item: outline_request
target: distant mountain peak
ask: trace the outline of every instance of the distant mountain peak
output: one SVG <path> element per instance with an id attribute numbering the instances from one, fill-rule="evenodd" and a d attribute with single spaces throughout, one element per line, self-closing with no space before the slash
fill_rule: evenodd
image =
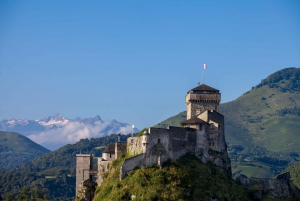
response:
<path id="1" fill-rule="evenodd" d="M 94 118 L 95 121 L 102 121 L 101 117 L 98 115 L 97 114 Z"/>
<path id="2" fill-rule="evenodd" d="M 55 125 L 56 126 L 63 126 L 70 122 L 71 121 L 67 119 L 63 116 L 59 114 L 55 114 L 54 116 L 48 116 L 40 120 L 37 120 L 35 121 L 41 125 L 46 126 L 50 126 L 50 127 Z"/>

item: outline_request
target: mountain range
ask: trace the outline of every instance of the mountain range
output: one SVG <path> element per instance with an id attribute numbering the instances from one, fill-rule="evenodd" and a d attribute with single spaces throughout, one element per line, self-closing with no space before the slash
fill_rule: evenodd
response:
<path id="1" fill-rule="evenodd" d="M 27 137 L 33 141 L 47 148 L 47 149 L 54 150 L 60 147 L 70 143 L 74 143 L 78 141 L 83 138 L 102 137 L 114 133 L 118 133 L 127 134 L 132 132 L 132 124 L 122 123 L 115 120 L 111 120 L 103 121 L 98 114 L 93 118 L 83 118 L 78 117 L 74 119 L 70 119 L 66 118 L 59 114 L 57 114 L 53 116 L 48 116 L 44 118 L 35 120 L 21 119 L 16 119 L 4 120 L 0 121 L 0 130 L 2 131 L 19 133 Z M 138 132 L 139 130 L 134 127 L 133 132 Z"/>

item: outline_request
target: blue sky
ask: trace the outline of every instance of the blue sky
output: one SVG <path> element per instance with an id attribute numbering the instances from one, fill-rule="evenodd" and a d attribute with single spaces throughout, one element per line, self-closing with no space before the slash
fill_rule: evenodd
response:
<path id="1" fill-rule="evenodd" d="M 68 118 L 101 116 L 103 120 L 112 119 L 136 125 L 141 129 L 155 124 L 186 109 L 185 102 L 185 93 L 202 81 L 203 62 L 207 63 L 208 68 L 205 72 L 205 84 L 221 90 L 223 103 L 235 99 L 275 71 L 288 67 L 300 67 L 300 1 L 255 0 L 249 1 L 211 1 L 4 1 L 0 1 L 0 119 L 36 119 L 59 113 Z"/>

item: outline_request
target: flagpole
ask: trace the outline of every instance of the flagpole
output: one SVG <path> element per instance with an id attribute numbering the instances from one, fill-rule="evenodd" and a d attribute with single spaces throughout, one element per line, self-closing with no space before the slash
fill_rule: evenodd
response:
<path id="1" fill-rule="evenodd" d="M 204 63 L 203 61 L 203 66 L 202 79 L 202 84 L 204 84 Z"/>
<path id="2" fill-rule="evenodd" d="M 133 136 L 133 131 L 134 125 L 132 125 L 132 138 Z"/>

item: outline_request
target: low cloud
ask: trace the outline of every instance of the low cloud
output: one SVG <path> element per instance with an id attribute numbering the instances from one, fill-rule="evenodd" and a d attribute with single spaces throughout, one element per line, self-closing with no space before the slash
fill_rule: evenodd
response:
<path id="1" fill-rule="evenodd" d="M 73 144 L 81 139 L 90 138 L 94 138 L 103 137 L 107 135 L 120 133 L 125 134 L 131 133 L 132 129 L 131 125 L 120 125 L 116 124 L 112 121 L 108 121 L 102 122 L 98 121 L 93 124 L 86 124 L 78 122 L 71 122 L 63 127 L 56 129 L 50 130 L 28 135 L 27 137 L 33 141 L 51 150 L 54 150 L 58 148 L 67 144 Z"/>

